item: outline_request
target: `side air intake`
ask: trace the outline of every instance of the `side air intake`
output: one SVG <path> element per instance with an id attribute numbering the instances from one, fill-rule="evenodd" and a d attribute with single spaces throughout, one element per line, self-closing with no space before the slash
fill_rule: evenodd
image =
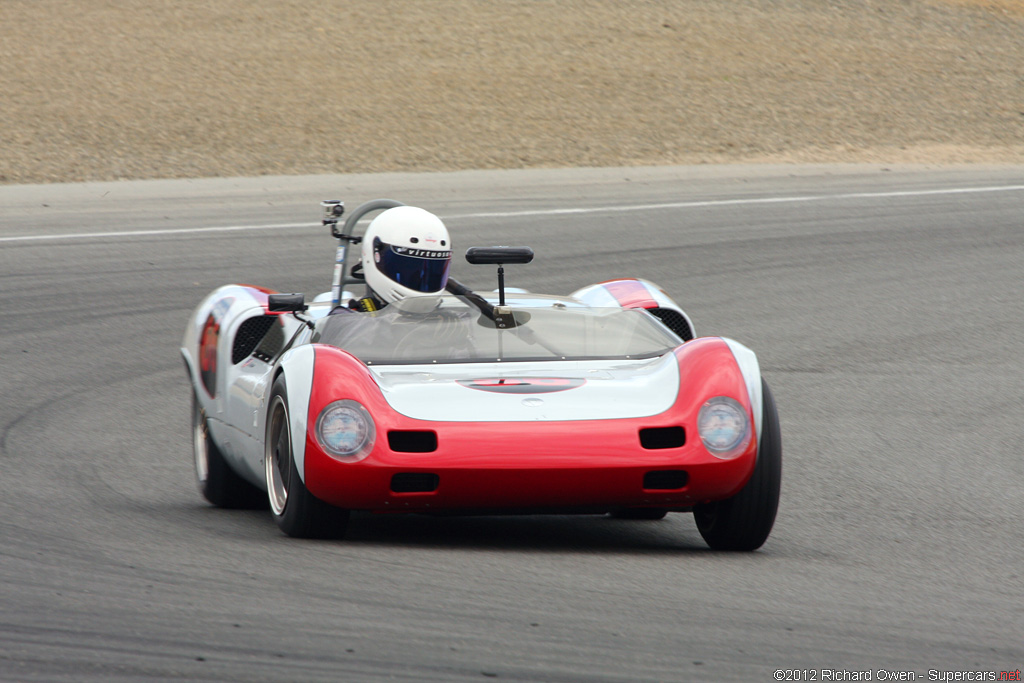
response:
<path id="1" fill-rule="evenodd" d="M 639 430 L 639 435 L 641 446 L 646 449 L 654 450 L 659 449 L 677 448 L 685 445 L 686 440 L 684 427 L 678 426 L 671 426 L 673 427 L 645 428 Z"/>
<path id="2" fill-rule="evenodd" d="M 686 342 L 694 339 L 694 332 L 687 320 L 683 315 L 673 309 L 656 307 L 648 309 L 648 312 L 657 317 L 670 329 Z"/>
<path id="3" fill-rule="evenodd" d="M 688 473 L 683 470 L 658 470 L 645 473 L 643 480 L 643 488 L 647 490 L 675 490 L 684 488 L 688 481 Z"/>
<path id="4" fill-rule="evenodd" d="M 387 433 L 389 448 L 393 451 L 411 453 L 425 453 L 437 451 L 438 443 L 436 433 L 432 431 L 392 430 Z"/>
<path id="5" fill-rule="evenodd" d="M 397 473 L 392 476 L 391 485 L 391 491 L 397 493 L 426 493 L 436 491 L 439 485 L 439 476 L 432 473 Z"/>
<path id="6" fill-rule="evenodd" d="M 252 353 L 271 327 L 276 322 L 277 316 L 258 316 L 245 320 L 240 326 L 234 338 L 232 350 L 232 364 L 238 364 Z"/>

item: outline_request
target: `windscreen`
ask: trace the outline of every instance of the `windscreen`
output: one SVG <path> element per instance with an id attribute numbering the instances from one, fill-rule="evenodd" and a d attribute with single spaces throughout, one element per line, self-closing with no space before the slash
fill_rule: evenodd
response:
<path id="1" fill-rule="evenodd" d="M 508 329 L 500 329 L 478 309 L 451 297 L 438 298 L 436 307 L 424 313 L 424 298 L 397 302 L 376 313 L 343 312 L 320 319 L 312 341 L 342 348 L 369 365 L 396 364 L 623 359 L 647 358 L 662 355 L 683 342 L 644 310 L 613 308 L 604 309 L 567 306 L 557 303 L 549 306 L 512 308 L 515 325 Z"/>

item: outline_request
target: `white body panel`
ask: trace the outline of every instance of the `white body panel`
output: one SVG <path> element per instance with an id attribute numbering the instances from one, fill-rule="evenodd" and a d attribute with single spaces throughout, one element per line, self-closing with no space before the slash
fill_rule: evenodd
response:
<path id="1" fill-rule="evenodd" d="M 647 360 L 525 363 L 494 363 L 404 366 L 374 366 L 370 369 L 390 406 L 403 415 L 421 420 L 470 422 L 487 421 L 546 421 L 632 418 L 656 415 L 669 409 L 678 395 L 680 378 L 677 359 L 669 352 L 661 357 Z M 530 394 L 499 393 L 477 389 L 458 383 L 459 380 L 487 380 L 496 378 L 513 379 L 547 379 L 582 380 L 582 385 L 562 390 Z"/>

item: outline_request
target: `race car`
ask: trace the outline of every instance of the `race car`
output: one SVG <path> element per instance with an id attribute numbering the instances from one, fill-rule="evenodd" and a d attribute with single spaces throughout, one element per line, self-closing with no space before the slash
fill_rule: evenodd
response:
<path id="1" fill-rule="evenodd" d="M 378 310 L 360 310 L 349 287 L 364 283 L 363 262 L 350 266 L 348 255 L 362 217 L 404 205 L 394 200 L 374 200 L 357 207 L 339 228 L 345 205 L 338 201 L 323 202 L 324 222 L 338 242 L 332 289 L 308 302 L 302 294 L 283 294 L 258 286 L 234 284 L 215 289 L 195 308 L 180 348 L 191 384 L 195 473 L 202 495 L 216 507 L 268 507 L 281 530 L 292 537 L 343 538 L 351 512 L 445 514 L 599 514 L 654 521 L 671 512 L 692 513 L 701 536 L 713 550 L 753 550 L 763 546 L 773 526 L 779 499 L 782 452 L 778 413 L 753 351 L 728 337 L 696 337 L 690 317 L 658 286 L 644 279 L 616 279 L 589 285 L 566 296 L 542 295 L 504 285 L 504 266 L 531 262 L 534 252 L 528 247 L 476 247 L 465 252 L 469 264 L 497 266 L 498 288 L 476 293 L 449 276 L 442 293 L 400 299 Z"/>

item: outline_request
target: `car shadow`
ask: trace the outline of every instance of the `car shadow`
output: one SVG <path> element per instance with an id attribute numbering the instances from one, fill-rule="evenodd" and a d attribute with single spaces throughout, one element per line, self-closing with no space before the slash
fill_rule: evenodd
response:
<path id="1" fill-rule="evenodd" d="M 684 513 L 668 515 L 665 519 L 656 521 L 621 520 L 600 515 L 437 516 L 412 514 L 404 515 L 387 515 L 353 512 L 345 537 L 344 543 L 371 545 L 401 545 L 431 548 L 448 548 L 492 550 L 510 550 L 594 552 L 653 553 L 710 552 L 693 525 L 692 516 Z"/>
<path id="2" fill-rule="evenodd" d="M 356 545 L 366 547 L 397 547 L 491 551 L 530 551 L 547 552 L 649 554 L 738 555 L 730 551 L 713 551 L 703 541 L 689 513 L 670 513 L 663 520 L 624 520 L 602 515 L 562 515 L 546 514 L 453 516 L 417 514 L 381 514 L 353 511 L 344 537 L 340 539 L 318 540 L 289 539 L 278 530 L 267 510 L 226 510 L 204 505 L 189 505 L 186 509 L 174 508 L 187 517 L 194 527 L 222 539 L 274 540 L 289 543 Z M 780 547 L 776 544 L 775 551 L 767 554 L 777 555 Z"/>

